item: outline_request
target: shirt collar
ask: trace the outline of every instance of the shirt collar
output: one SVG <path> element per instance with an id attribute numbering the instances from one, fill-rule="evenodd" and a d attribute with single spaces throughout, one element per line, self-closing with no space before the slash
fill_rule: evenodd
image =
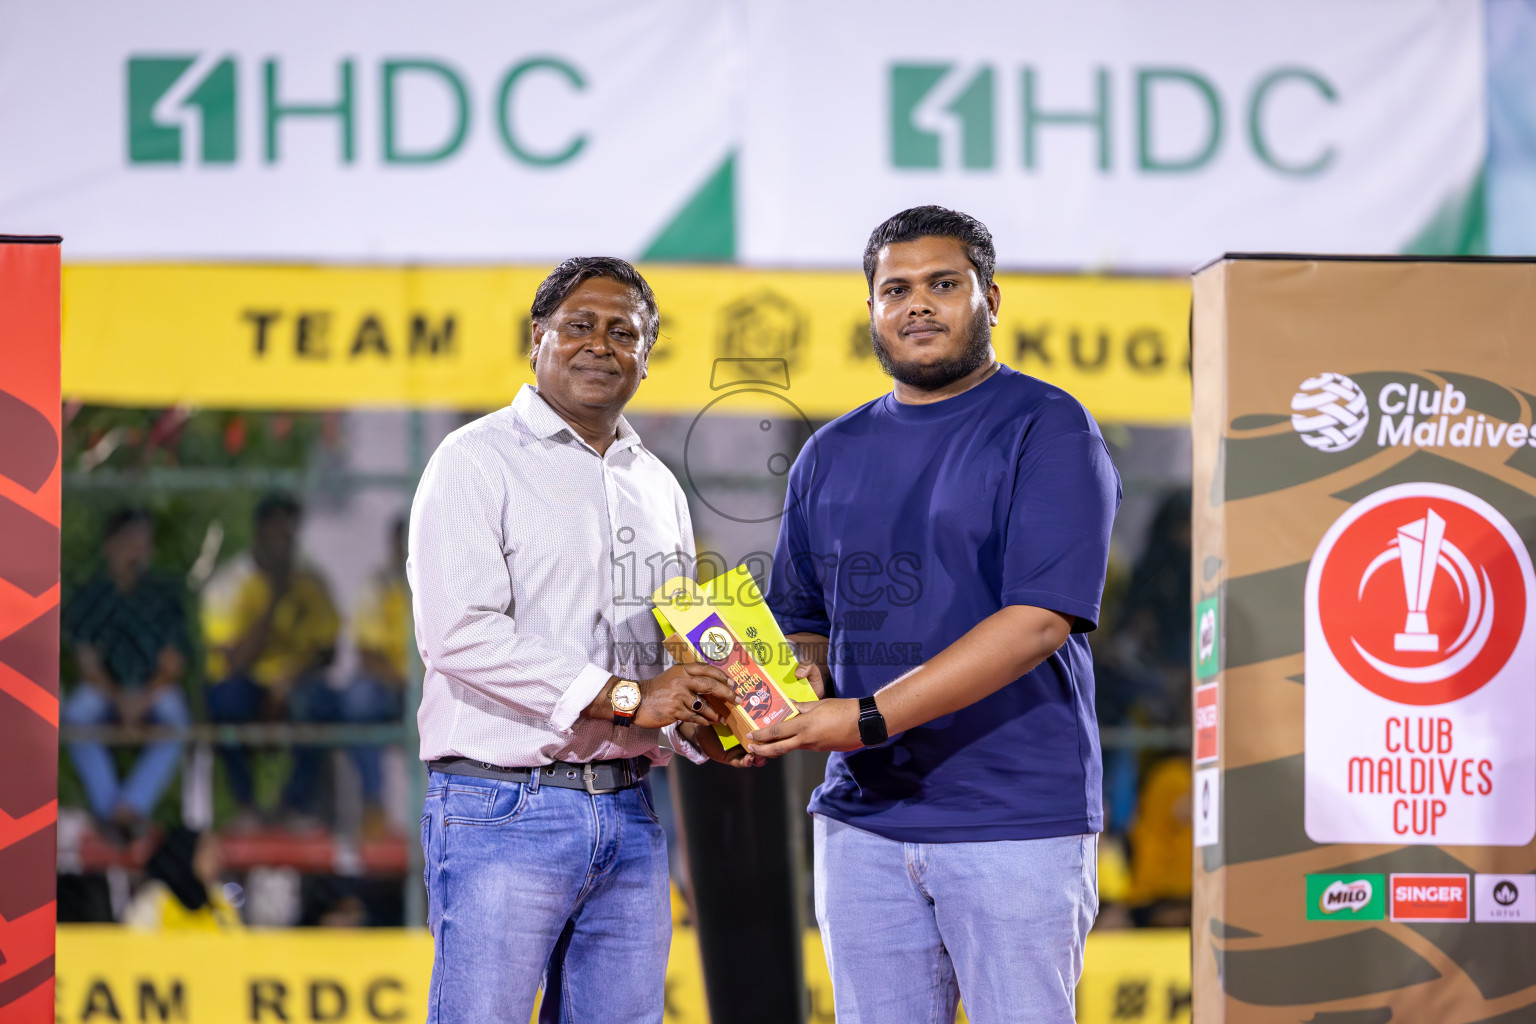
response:
<path id="1" fill-rule="evenodd" d="M 568 433 L 573 440 L 581 441 L 574 429 L 539 396 L 534 385 L 525 383 L 514 398 L 512 406 L 515 415 L 539 438 L 551 438 L 563 432 Z M 622 414 L 618 422 L 616 438 L 609 451 L 622 450 L 640 444 L 640 437 Z"/>

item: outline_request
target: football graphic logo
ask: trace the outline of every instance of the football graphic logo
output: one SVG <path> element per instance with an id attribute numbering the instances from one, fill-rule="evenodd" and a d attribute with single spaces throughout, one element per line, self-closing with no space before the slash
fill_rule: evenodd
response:
<path id="1" fill-rule="evenodd" d="M 1353 380 L 1340 374 L 1324 373 L 1303 381 L 1291 402 L 1293 428 L 1310 447 L 1325 452 L 1340 452 L 1353 446 L 1364 434 L 1369 421 L 1369 403 L 1364 393 Z"/>

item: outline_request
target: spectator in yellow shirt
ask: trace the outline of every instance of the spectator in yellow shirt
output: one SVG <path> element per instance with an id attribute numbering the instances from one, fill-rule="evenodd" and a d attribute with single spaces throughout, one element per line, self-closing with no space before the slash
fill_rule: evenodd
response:
<path id="1" fill-rule="evenodd" d="M 260 721 L 332 722 L 341 719 L 339 694 L 326 683 L 325 670 L 332 661 L 340 622 L 323 577 L 297 554 L 297 533 L 302 520 L 302 506 L 289 495 L 268 495 L 255 509 L 255 531 L 251 550 L 222 567 L 205 590 L 202 622 L 209 650 L 207 678 L 212 681 L 205 696 L 209 715 L 214 722 L 245 723 Z M 320 762 L 319 748 L 298 747 L 293 750 L 293 771 L 282 797 L 284 809 L 295 815 L 307 815 L 312 805 Z M 255 820 L 255 798 L 248 751 L 238 746 L 221 747 L 233 796 L 241 808 L 243 825 Z"/>
<path id="2" fill-rule="evenodd" d="M 1192 776 L 1188 755 L 1164 757 L 1146 773 L 1134 822 L 1129 831 L 1132 883 L 1127 899 L 1132 908 L 1132 919 L 1140 926 L 1167 927 L 1188 927 L 1190 918 L 1192 826 Z"/>
<path id="3" fill-rule="evenodd" d="M 406 681 L 409 621 L 409 597 L 405 576 L 405 521 L 402 517 L 391 526 L 388 562 L 371 578 L 351 625 L 360 665 L 359 673 L 341 695 L 343 721 L 358 723 L 400 722 L 403 709 L 402 695 Z M 382 808 L 382 780 L 380 750 L 375 747 L 354 746 L 351 752 L 360 774 L 365 804 L 363 825 L 365 837 L 375 838 L 385 832 L 385 818 Z"/>
<path id="4" fill-rule="evenodd" d="M 169 831 L 146 864 L 146 879 L 125 911 L 124 923 L 133 927 L 150 930 L 201 931 L 230 931 L 244 927 L 238 912 L 226 897 L 221 879 L 223 863 L 217 836 L 210 832 L 198 832 L 178 827 Z"/>

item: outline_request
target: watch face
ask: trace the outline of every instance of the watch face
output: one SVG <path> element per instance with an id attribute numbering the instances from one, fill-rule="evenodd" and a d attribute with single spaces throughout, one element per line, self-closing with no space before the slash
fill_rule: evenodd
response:
<path id="1" fill-rule="evenodd" d="M 639 687 L 633 682 L 625 680 L 616 684 L 612 692 L 611 699 L 612 705 L 617 712 L 633 713 L 638 707 L 641 701 L 641 693 Z"/>

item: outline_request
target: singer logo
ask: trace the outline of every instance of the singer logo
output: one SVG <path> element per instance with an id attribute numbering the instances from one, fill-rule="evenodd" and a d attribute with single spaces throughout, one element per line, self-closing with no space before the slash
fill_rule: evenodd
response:
<path id="1" fill-rule="evenodd" d="M 1213 762 L 1219 759 L 1218 712 L 1218 684 L 1212 683 L 1196 687 L 1194 706 L 1195 740 L 1194 759 L 1197 764 Z"/>
<path id="2" fill-rule="evenodd" d="M 1349 675 L 1372 692 L 1395 702 L 1416 705 L 1438 705 L 1467 696 L 1489 682 L 1506 665 L 1523 631 L 1527 599 L 1521 563 L 1505 533 L 1481 511 L 1450 496 L 1443 498 L 1421 493 L 1381 501 L 1355 517 L 1335 539 L 1324 561 L 1318 591 L 1319 617 L 1329 648 Z"/>
<path id="3" fill-rule="evenodd" d="M 1390 919 L 1394 921 L 1468 921 L 1470 914 L 1469 876 L 1464 874 L 1393 874 L 1390 879 L 1391 895 Z"/>

